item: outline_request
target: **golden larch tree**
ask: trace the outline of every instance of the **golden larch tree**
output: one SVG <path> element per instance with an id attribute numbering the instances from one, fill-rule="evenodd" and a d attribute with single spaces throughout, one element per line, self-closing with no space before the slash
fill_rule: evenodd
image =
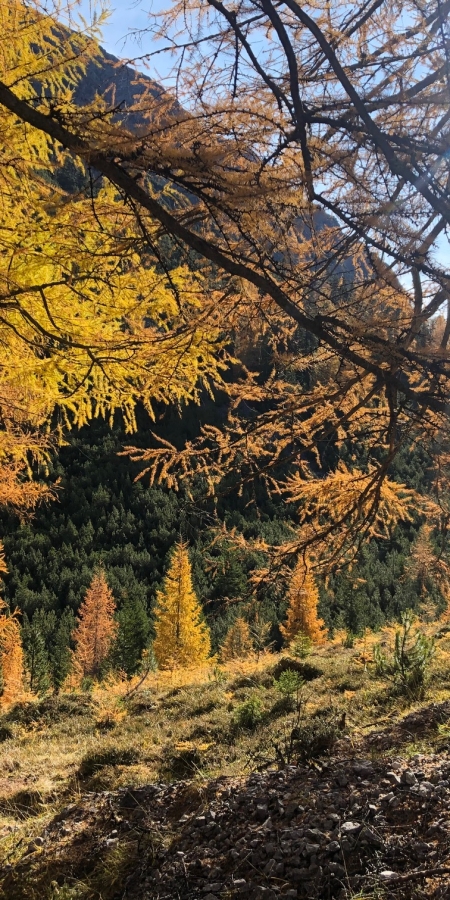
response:
<path id="1" fill-rule="evenodd" d="M 154 652 L 158 665 L 162 668 L 170 668 L 196 666 L 205 663 L 209 656 L 211 647 L 208 627 L 201 617 L 202 611 L 193 587 L 191 567 L 186 543 L 180 540 L 175 546 L 163 587 L 157 594 L 157 604 L 155 614 L 155 631 Z"/>
<path id="2" fill-rule="evenodd" d="M 185 267 L 170 266 L 170 277 L 161 277 L 156 256 L 143 249 L 141 231 L 126 212 L 116 190 L 104 182 L 95 195 L 100 204 L 95 210 L 86 189 L 64 191 L 56 177 L 68 160 L 61 147 L 56 152 L 39 130 L 18 125 L 17 117 L 0 105 L 0 276 L 2 365 L 0 371 L 0 503 L 21 512 L 53 494 L 45 480 L 35 480 L 45 473 L 50 455 L 62 441 L 64 429 L 83 425 L 99 414 L 110 421 L 120 409 L 128 432 L 136 430 L 135 405 L 142 402 L 152 416 L 152 404 L 199 398 L 203 379 L 214 380 L 213 369 L 222 370 L 224 361 L 217 355 L 219 332 L 204 321 L 207 288 L 205 280 Z M 19 87 L 20 97 L 28 96 L 31 83 L 41 98 L 63 96 L 66 109 L 76 110 L 74 94 L 90 63 L 102 55 L 89 27 L 83 36 L 57 22 L 58 15 L 71 17 L 78 2 L 47 4 L 6 0 L 0 4 L 1 51 L 0 78 Z M 83 164 L 74 164 L 80 186 L 87 177 Z M 196 322 L 193 330 L 186 317 L 188 307 Z M 144 227 L 148 236 L 152 227 L 149 221 Z"/>
<path id="3" fill-rule="evenodd" d="M 20 628 L 16 615 L 6 615 L 2 612 L 0 616 L 0 653 L 2 684 L 2 691 L 1 702 L 6 705 L 13 703 L 20 699 L 23 693 L 23 674 L 24 662 Z M 7 608 L 2 600 L 2 609 Z"/>
<path id="4" fill-rule="evenodd" d="M 11 614 L 7 605 L 4 600 L 0 598 L 0 667 L 2 687 L 1 703 L 5 705 L 19 700 L 23 692 L 23 652 L 20 629 L 16 611 Z M 4 557 L 2 544 L 0 542 L 0 576 L 6 573 L 7 569 Z"/>
<path id="5" fill-rule="evenodd" d="M 113 595 L 106 581 L 105 574 L 101 569 L 94 577 L 78 612 L 78 621 L 73 634 L 75 647 L 73 660 L 75 671 L 83 676 L 99 677 L 102 666 L 109 652 L 117 631 L 117 624 L 114 619 L 114 615 L 116 607 Z"/>
<path id="6" fill-rule="evenodd" d="M 233 659 L 245 658 L 252 651 L 253 646 L 250 629 L 249 625 L 243 617 L 238 617 L 228 630 L 223 644 L 220 653 L 221 658 L 223 662 Z"/>
<path id="7" fill-rule="evenodd" d="M 231 334 L 240 333 L 245 356 L 258 334 L 276 353 L 273 374 L 263 382 L 252 374 L 227 385 L 229 416 L 220 428 L 207 425 L 186 447 L 127 448 L 134 458 L 147 463 L 151 478 L 165 479 L 171 487 L 196 472 L 213 491 L 232 470 L 248 479 L 250 471 L 298 507 L 297 553 L 307 552 L 314 541 L 317 562 L 328 567 L 350 558 L 364 539 L 390 534 L 393 525 L 417 508 L 417 496 L 389 477 L 392 461 L 407 441 L 424 443 L 435 462 L 434 478 L 445 486 L 450 468 L 449 357 L 448 248 L 450 215 L 446 107 L 449 82 L 446 52 L 447 5 L 440 0 L 424 3 L 356 0 L 349 20 L 349 4 L 317 0 L 236 4 L 234 0 L 175 0 L 157 15 L 156 31 L 171 59 L 166 83 L 158 91 L 134 71 L 134 102 L 119 112 L 114 91 L 106 90 L 81 111 L 76 101 L 81 77 L 103 59 L 95 38 L 104 13 L 77 27 L 76 0 L 4 0 L 0 5 L 2 48 L 0 56 L 0 219 L 0 273 L 2 365 L 0 372 L 0 450 L 20 484 L 28 462 L 27 434 L 44 430 L 58 408 L 75 425 L 122 408 L 128 430 L 135 428 L 135 404 L 201 399 L 204 388 L 218 382 Z M 99 191 L 66 192 L 55 183 L 54 170 L 70 160 L 84 181 L 89 169 L 103 176 Z M 363 441 L 367 462 L 362 469 L 355 458 L 328 472 L 316 464 L 328 439 L 337 449 Z M 449 513 L 445 490 L 431 513 L 437 524 Z M 292 539 L 274 549 L 274 565 L 293 552 Z M 164 261 L 167 247 L 176 246 L 178 269 Z M 438 313 L 445 317 L 430 341 L 426 335 Z M 202 261 L 198 278 L 192 269 L 192 250 Z M 243 404 L 253 407 L 256 417 L 242 415 Z M 285 459 L 293 461 L 289 479 L 285 477 Z M 317 461 L 306 462 L 305 446 Z"/>
<path id="8" fill-rule="evenodd" d="M 433 526 L 426 522 L 420 529 L 412 545 L 410 555 L 405 564 L 404 577 L 416 582 L 418 594 L 423 600 L 428 596 L 431 587 L 437 587 L 444 595 L 448 594 L 450 577 L 450 568 L 437 547 L 433 542 Z"/>
<path id="9" fill-rule="evenodd" d="M 325 639 L 324 630 L 324 622 L 318 616 L 317 610 L 319 595 L 315 580 L 303 558 L 299 558 L 293 573 L 289 591 L 289 603 L 287 611 L 287 619 L 285 624 L 280 626 L 281 633 L 287 642 L 292 641 L 300 632 L 315 643 L 320 643 Z"/>

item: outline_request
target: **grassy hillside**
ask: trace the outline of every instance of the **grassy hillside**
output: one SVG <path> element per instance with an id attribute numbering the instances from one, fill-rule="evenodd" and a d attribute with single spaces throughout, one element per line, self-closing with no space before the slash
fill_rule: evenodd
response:
<path id="1" fill-rule="evenodd" d="M 241 662 L 185 673 L 150 673 L 146 680 L 106 684 L 87 694 L 72 693 L 18 704 L 3 715 L 0 725 L 2 777 L 0 787 L 2 885 L 0 896 L 8 900 L 47 900 L 57 897 L 67 900 L 111 900 L 135 895 L 124 890 L 131 874 L 127 852 L 135 859 L 137 839 L 141 840 L 149 876 L 145 897 L 161 897 L 151 873 L 155 839 L 161 853 L 175 854 L 181 826 L 195 812 L 200 816 L 205 794 L 215 785 L 245 786 L 252 772 L 313 773 L 340 770 L 352 758 L 368 758 L 388 771 L 391 758 L 401 758 L 406 768 L 411 760 L 445 752 L 449 742 L 449 666 L 450 636 L 444 626 L 437 635 L 436 652 L 427 676 L 426 696 L 421 702 L 405 696 L 398 681 L 376 674 L 374 647 L 379 641 L 388 654 L 393 642 L 392 628 L 345 648 L 342 634 L 301 661 L 267 653 Z M 111 812 L 124 790 L 162 783 L 172 787 L 181 803 L 177 815 L 156 836 L 141 832 L 135 820 L 128 834 L 120 832 L 123 815 Z M 286 667 L 301 669 L 302 683 L 281 674 Z M 425 633 L 436 633 L 436 626 L 428 625 Z"/>

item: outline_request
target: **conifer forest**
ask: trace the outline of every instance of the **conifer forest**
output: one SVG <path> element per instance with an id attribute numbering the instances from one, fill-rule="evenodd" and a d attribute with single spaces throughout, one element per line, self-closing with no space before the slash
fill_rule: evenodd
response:
<path id="1" fill-rule="evenodd" d="M 450 6 L 448 0 L 174 0 L 114 7 L 92 0 L 0 0 L 0 900 L 280 900 L 444 900 L 450 896 Z M 115 28 L 117 55 L 103 48 Z"/>

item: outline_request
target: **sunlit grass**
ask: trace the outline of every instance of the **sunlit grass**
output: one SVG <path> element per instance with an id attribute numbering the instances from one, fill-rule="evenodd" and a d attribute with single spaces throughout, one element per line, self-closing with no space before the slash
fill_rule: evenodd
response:
<path id="1" fill-rule="evenodd" d="M 274 736 L 289 734 L 294 714 L 274 684 L 273 670 L 283 655 L 267 653 L 219 666 L 216 662 L 196 670 L 151 673 L 128 680 L 114 679 L 93 687 L 89 697 L 73 692 L 46 704 L 35 698 L 31 708 L 21 705 L 3 712 L 6 738 L 0 744 L 0 861 L 12 864 L 26 852 L 27 845 L 60 808 L 96 791 L 165 780 L 190 779 L 201 788 L 212 776 L 246 776 L 259 759 L 275 766 Z M 409 704 L 394 688 L 391 680 L 375 675 L 374 646 L 381 643 L 389 650 L 393 642 L 396 627 L 387 627 L 376 634 L 368 633 L 347 647 L 345 634 L 336 634 L 329 642 L 313 649 L 306 661 L 323 673 L 302 687 L 300 721 L 308 722 L 320 709 L 341 717 L 345 712 L 345 740 L 354 748 L 374 730 L 391 730 L 395 721 L 424 703 Z M 431 665 L 425 703 L 442 702 L 450 697 L 450 636 L 443 632 L 437 639 L 437 650 Z M 415 736 L 401 745 L 401 753 L 408 758 L 431 749 L 448 738 L 447 730 L 442 727 L 429 734 Z M 244 727 L 240 719 L 249 703 L 259 712 L 253 727 Z M 67 900 L 89 897 L 91 888 L 80 884 L 68 889 Z M 119 853 L 111 868 L 121 877 L 123 859 Z M 428 622 L 420 627 L 430 635 L 440 629 Z M 366 751 L 376 757 L 384 754 L 383 748 Z"/>

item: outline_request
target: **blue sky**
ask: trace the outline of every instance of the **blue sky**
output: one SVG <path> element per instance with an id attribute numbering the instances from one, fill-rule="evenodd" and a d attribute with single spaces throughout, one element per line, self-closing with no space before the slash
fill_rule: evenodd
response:
<path id="1" fill-rule="evenodd" d="M 147 0 L 143 2 L 139 0 L 125 0 L 121 2 L 118 0 L 104 5 L 110 9 L 110 16 L 107 23 L 103 28 L 101 43 L 108 51 L 118 56 L 131 57 L 138 56 L 142 51 L 141 45 L 134 39 L 126 36 L 130 30 L 145 28 L 148 22 L 148 11 L 158 6 L 161 8 L 161 4 Z M 99 9 L 99 3 L 94 3 L 90 0 L 81 0 L 78 7 L 85 19 L 91 21 L 93 8 Z"/>
<path id="2" fill-rule="evenodd" d="M 121 58 L 134 59 L 150 49 L 151 39 L 144 36 L 142 42 L 130 36 L 128 32 L 138 29 L 144 29 L 149 23 L 148 13 L 167 8 L 170 4 L 170 0 L 114 0 L 80 0 L 75 10 L 79 10 L 87 21 L 91 21 L 93 10 L 99 9 L 102 4 L 110 9 L 110 14 L 107 24 L 103 27 L 101 43 L 103 47 L 111 53 Z M 165 54 L 156 56 L 154 69 L 142 66 L 143 71 L 157 79 L 165 76 Z M 449 265 L 450 261 L 449 243 L 445 235 L 438 240 L 438 256 L 441 264 Z M 137 60 L 135 68 L 141 68 Z"/>

